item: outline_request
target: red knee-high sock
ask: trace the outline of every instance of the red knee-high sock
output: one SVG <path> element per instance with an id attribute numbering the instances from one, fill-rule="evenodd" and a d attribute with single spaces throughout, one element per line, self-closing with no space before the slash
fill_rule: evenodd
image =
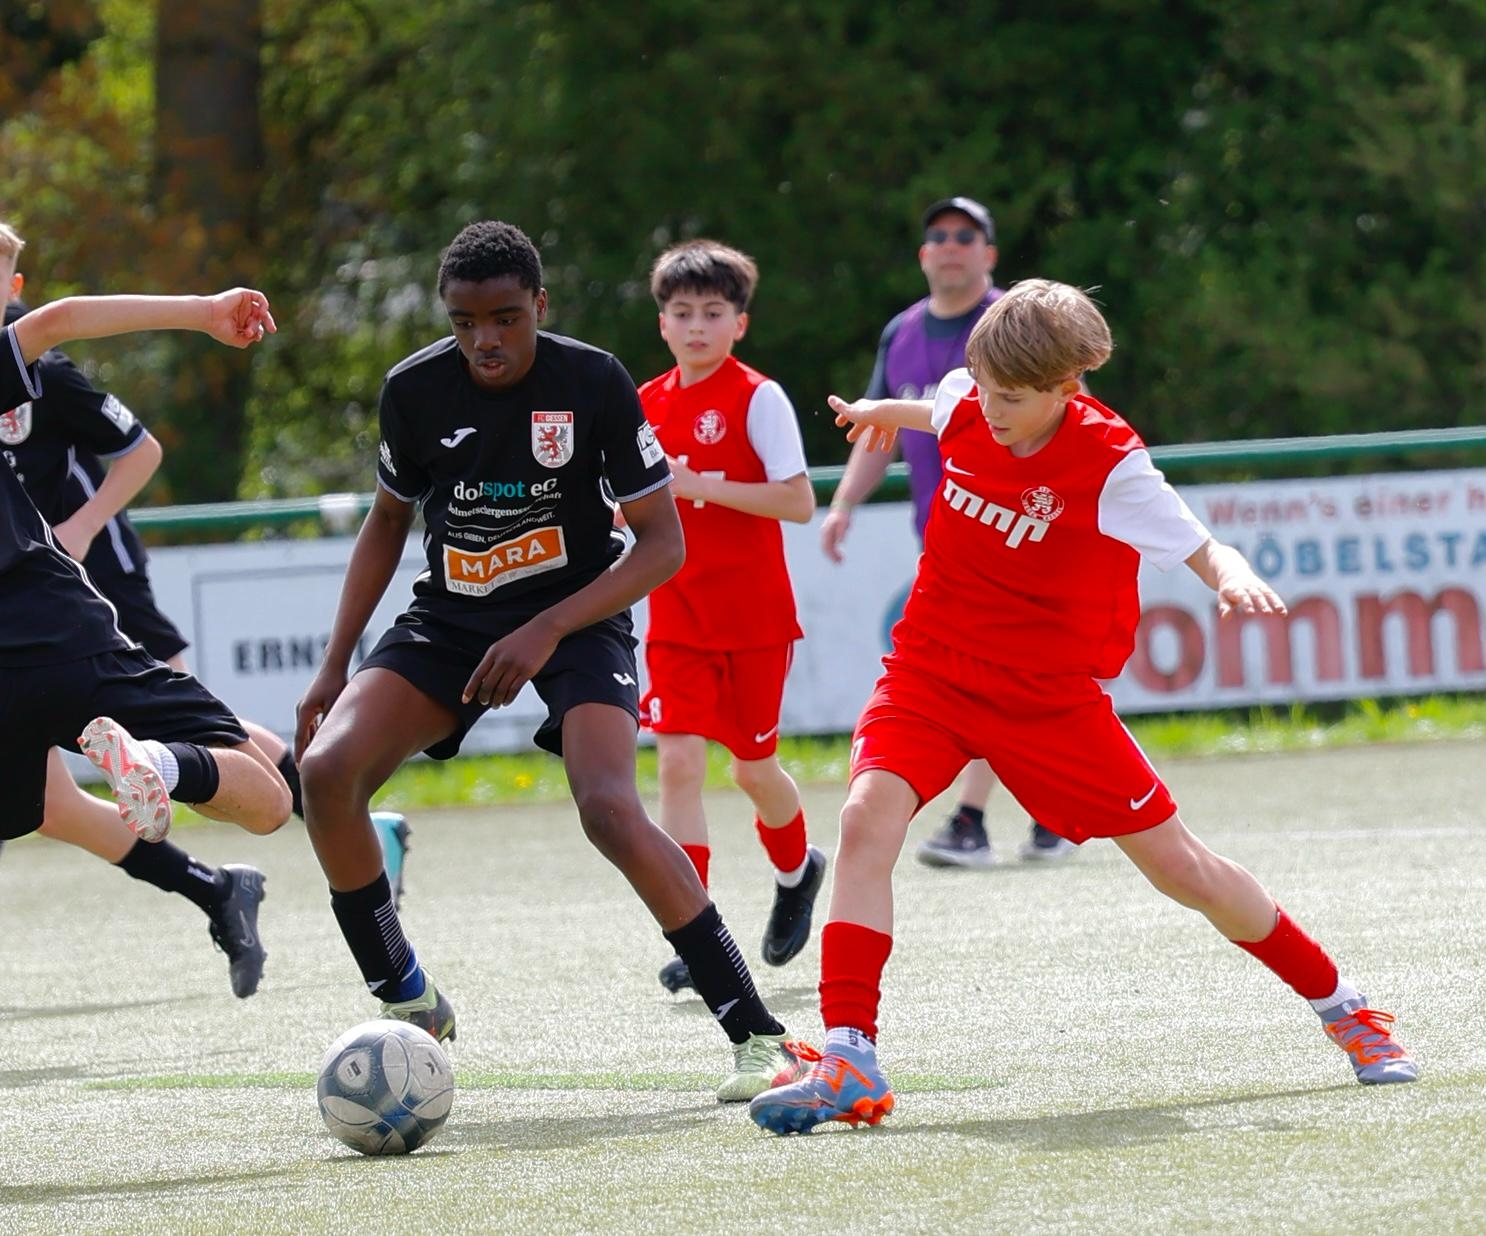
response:
<path id="1" fill-rule="evenodd" d="M 682 848 L 694 866 L 697 872 L 704 889 L 708 887 L 710 859 L 710 846 L 702 845 L 683 845 Z"/>
<path id="2" fill-rule="evenodd" d="M 1257 942 L 1234 941 L 1238 947 L 1251 954 L 1274 972 L 1304 998 L 1314 1000 L 1331 996 L 1338 986 L 1338 969 L 1322 947 L 1304 932 L 1283 910 L 1277 906 L 1278 921 L 1270 935 Z"/>
<path id="3" fill-rule="evenodd" d="M 780 827 L 770 828 L 759 818 L 754 819 L 756 830 L 772 864 L 779 871 L 787 873 L 797 871 L 806 860 L 807 840 L 804 814 L 801 808 L 792 820 Z"/>
<path id="4" fill-rule="evenodd" d="M 819 986 L 822 1016 L 826 1029 L 849 1027 L 860 1030 L 875 1042 L 876 1038 L 881 976 L 892 947 L 892 937 L 859 924 L 843 921 L 831 921 L 822 932 L 822 977 Z"/>

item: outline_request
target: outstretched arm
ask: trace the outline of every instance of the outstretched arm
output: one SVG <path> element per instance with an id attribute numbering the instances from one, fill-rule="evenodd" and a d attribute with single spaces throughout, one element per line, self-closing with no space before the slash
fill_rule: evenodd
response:
<path id="1" fill-rule="evenodd" d="M 1198 550 L 1185 560 L 1189 568 L 1206 584 L 1218 594 L 1220 617 L 1226 617 L 1232 612 L 1282 615 L 1288 612 L 1283 601 L 1266 582 L 1261 579 L 1237 549 L 1209 538 Z"/>
<path id="2" fill-rule="evenodd" d="M 25 363 L 30 364 L 49 349 L 72 340 L 97 338 L 139 331 L 172 329 L 200 331 L 225 344 L 243 349 L 277 330 L 265 295 L 255 290 L 239 288 L 205 297 L 132 295 L 64 298 L 41 307 L 16 320 L 13 329 Z"/>
<path id="3" fill-rule="evenodd" d="M 931 434 L 935 432 L 932 420 L 933 402 L 928 400 L 882 399 L 864 399 L 848 402 L 832 394 L 827 398 L 838 426 L 851 426 L 846 435 L 848 441 L 864 440 L 868 451 L 890 451 L 895 444 L 897 430 L 906 428 L 919 430 Z"/>

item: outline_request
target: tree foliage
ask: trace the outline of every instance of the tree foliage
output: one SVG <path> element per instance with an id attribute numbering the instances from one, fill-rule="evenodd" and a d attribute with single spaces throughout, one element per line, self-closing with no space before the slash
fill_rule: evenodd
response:
<path id="1" fill-rule="evenodd" d="M 764 274 L 743 356 L 782 381 L 800 409 L 812 463 L 841 459 L 844 445 L 820 411 L 826 392 L 861 389 L 884 320 L 923 291 L 915 257 L 921 206 L 946 193 L 967 192 L 990 205 L 1001 231 L 1000 283 L 1040 274 L 1098 288 L 1119 346 L 1093 386 L 1157 442 L 1457 424 L 1473 417 L 1486 337 L 1481 235 L 1486 199 L 1486 123 L 1478 103 L 1486 61 L 1484 0 L 1327 0 L 1302 7 L 1273 0 L 1054 0 L 990 3 L 666 0 L 622 7 L 585 0 L 494 6 L 475 0 L 416 6 L 385 0 L 263 0 L 260 181 L 250 262 L 274 297 L 284 332 L 254 359 L 245 457 L 225 460 L 246 493 L 290 493 L 369 484 L 380 375 L 403 354 L 443 332 L 432 287 L 439 250 L 465 221 L 498 216 L 522 225 L 543 248 L 555 328 L 614 349 L 640 380 L 667 366 L 645 280 L 655 253 L 678 237 L 713 234 L 753 252 Z M 0 156 L 21 173 L 12 202 L 48 270 L 47 290 L 155 285 L 179 218 L 151 192 L 150 14 L 144 0 L 97 0 L 104 32 L 0 127 Z M 148 347 L 101 353 L 122 394 L 163 361 Z M 144 413 L 154 425 L 181 417 L 167 388 Z"/>

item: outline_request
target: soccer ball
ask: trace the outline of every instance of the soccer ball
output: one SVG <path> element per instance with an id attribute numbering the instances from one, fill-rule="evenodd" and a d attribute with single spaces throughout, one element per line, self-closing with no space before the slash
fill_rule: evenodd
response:
<path id="1" fill-rule="evenodd" d="M 330 1046 L 322 1062 L 317 1087 L 320 1114 L 330 1132 L 347 1145 L 367 1155 L 406 1154 L 431 1139 L 445 1123 L 453 1100 L 453 1073 L 440 1044 L 424 1030 L 403 1021 L 388 1019 L 365 1022 L 346 1031 Z"/>

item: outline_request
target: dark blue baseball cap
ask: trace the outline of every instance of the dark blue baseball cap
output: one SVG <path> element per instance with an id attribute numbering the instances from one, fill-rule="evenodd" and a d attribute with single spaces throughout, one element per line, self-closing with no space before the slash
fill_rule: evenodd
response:
<path id="1" fill-rule="evenodd" d="M 927 208 L 923 216 L 923 226 L 926 228 L 941 215 L 950 211 L 957 211 L 966 215 L 983 231 L 989 244 L 996 243 L 994 220 L 985 206 L 974 200 L 964 196 L 955 196 L 937 201 Z"/>

